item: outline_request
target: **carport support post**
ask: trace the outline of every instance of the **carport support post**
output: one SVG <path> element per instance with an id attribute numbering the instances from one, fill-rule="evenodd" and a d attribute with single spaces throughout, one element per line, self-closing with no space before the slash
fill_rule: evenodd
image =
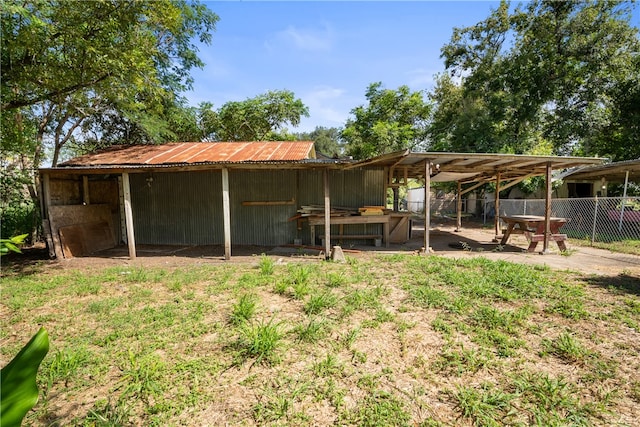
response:
<path id="1" fill-rule="evenodd" d="M 129 256 L 132 260 L 136 258 L 136 253 L 135 240 L 133 219 L 132 210 L 131 197 L 129 175 L 128 173 L 123 173 L 122 176 L 124 199 L 125 221 L 126 225 L 127 243 L 129 252 Z"/>
<path id="2" fill-rule="evenodd" d="M 224 243 L 224 260 L 230 260 L 231 254 L 231 237 L 230 214 L 229 180 L 228 168 L 222 168 L 222 181 L 223 215 Z"/>
<path id="3" fill-rule="evenodd" d="M 329 182 L 328 169 L 324 168 L 323 173 L 324 200 L 324 215 L 325 219 L 324 230 L 325 234 L 324 239 L 325 243 L 324 247 L 325 251 L 325 259 L 330 259 L 330 250 L 331 246 L 330 237 L 330 197 Z"/>
<path id="4" fill-rule="evenodd" d="M 430 223 L 431 217 L 430 213 L 431 199 L 431 194 L 430 190 L 431 184 L 431 160 L 427 159 L 425 163 L 425 171 L 424 204 L 424 224 L 424 252 L 421 254 L 430 254 Z"/>
<path id="5" fill-rule="evenodd" d="M 545 177 L 546 185 L 545 210 L 545 228 L 542 253 L 549 253 L 549 240 L 551 233 L 551 209 L 552 187 L 552 165 L 549 161 L 546 166 L 546 179 Z"/>
<path id="6" fill-rule="evenodd" d="M 496 179 L 495 202 L 495 208 L 494 223 L 495 235 L 494 242 L 498 242 L 500 234 L 499 224 L 500 218 L 499 219 L 500 201 L 500 196 L 499 194 L 500 190 L 501 176 L 501 172 L 497 171 Z"/>
<path id="7" fill-rule="evenodd" d="M 462 231 L 461 230 L 462 202 L 462 185 L 460 181 L 458 181 L 457 184 L 457 208 L 456 206 L 457 216 L 456 227 L 455 231 L 458 232 Z"/>

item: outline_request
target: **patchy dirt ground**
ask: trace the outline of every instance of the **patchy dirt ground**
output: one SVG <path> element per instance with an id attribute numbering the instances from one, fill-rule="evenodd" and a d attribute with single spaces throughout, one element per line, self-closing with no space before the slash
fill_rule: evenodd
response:
<path id="1" fill-rule="evenodd" d="M 484 257 L 494 260 L 500 260 L 533 265 L 544 265 L 555 269 L 573 271 L 581 274 L 614 276 L 622 274 L 640 279 L 640 256 L 615 253 L 606 250 L 584 246 L 569 245 L 567 254 L 561 254 L 553 242 L 549 254 L 526 253 L 527 242 L 523 235 L 514 235 L 504 248 L 494 241 L 494 231 L 472 223 L 458 233 L 451 221 L 445 221 L 433 225 L 430 236 L 430 245 L 436 255 L 455 258 Z M 2 260 L 4 264 L 22 265 L 24 269 L 36 264 L 56 269 L 76 269 L 126 265 L 137 266 L 175 266 L 228 263 L 249 263 L 261 254 L 304 260 L 318 260 L 324 258 L 324 252 L 317 248 L 299 248 L 288 246 L 269 247 L 261 246 L 232 246 L 232 260 L 224 261 L 224 249 L 221 245 L 205 246 L 165 246 L 138 245 L 137 250 L 138 257 L 134 260 L 129 259 L 126 246 L 121 246 L 86 257 L 61 260 L 50 260 L 45 249 L 40 247 L 25 250 L 25 255 L 12 254 Z M 403 244 L 391 244 L 389 248 L 346 244 L 342 246 L 348 256 L 361 259 L 366 259 L 381 253 L 417 253 L 424 245 L 424 228 L 419 223 L 413 227 L 411 239 Z"/>

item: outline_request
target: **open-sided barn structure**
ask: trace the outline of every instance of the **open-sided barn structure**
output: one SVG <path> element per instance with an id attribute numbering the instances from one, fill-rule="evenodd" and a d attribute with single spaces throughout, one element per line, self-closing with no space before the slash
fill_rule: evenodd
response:
<path id="1" fill-rule="evenodd" d="M 387 188 L 405 184 L 408 178 L 424 179 L 428 190 L 431 181 L 458 181 L 459 196 L 493 180 L 501 191 L 530 176 L 545 175 L 550 178 L 551 170 L 602 163 L 601 159 L 591 158 L 487 154 L 430 153 L 397 152 L 357 162 L 345 159 L 317 158 L 312 142 L 244 142 L 190 143 L 114 147 L 67 161 L 54 168 L 41 169 L 44 226 L 51 254 L 59 258 L 86 254 L 121 243 L 128 244 L 130 257 L 136 257 L 136 244 L 169 245 L 225 245 L 225 258 L 231 257 L 231 245 L 278 245 L 299 240 L 307 244 L 316 244 L 320 237 L 328 255 L 332 237 L 369 239 L 381 237 L 388 245 L 392 216 L 397 224 L 402 223 L 402 214 L 386 212 L 381 216 L 354 215 L 349 217 L 334 217 L 335 210 L 359 213 L 357 208 L 385 206 Z M 304 222 L 298 211 L 305 206 L 316 215 Z M 315 225 L 323 226 L 324 233 L 314 236 Z M 425 232 L 425 248 L 429 248 L 429 233 Z M 429 225 L 429 209 L 424 214 Z"/>

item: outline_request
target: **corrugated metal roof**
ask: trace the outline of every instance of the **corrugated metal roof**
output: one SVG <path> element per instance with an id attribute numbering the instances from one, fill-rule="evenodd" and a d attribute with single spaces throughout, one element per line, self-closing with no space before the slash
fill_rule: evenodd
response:
<path id="1" fill-rule="evenodd" d="M 640 182 L 640 159 L 633 160 L 630 160 L 610 163 L 606 165 L 587 167 L 571 171 L 563 175 L 563 179 L 580 180 L 605 178 L 611 182 L 624 182 L 628 172 L 630 181 Z"/>
<path id="2" fill-rule="evenodd" d="M 544 156 L 486 153 L 417 152 L 406 150 L 383 155 L 349 164 L 346 168 L 353 168 L 369 166 L 387 167 L 396 171 L 406 172 L 409 178 L 420 178 L 424 177 L 426 162 L 429 161 L 433 167 L 432 172 L 434 181 L 447 181 L 476 182 L 494 179 L 499 171 L 503 180 L 509 180 L 527 176 L 545 175 L 547 165 L 551 165 L 552 169 L 556 170 L 587 165 L 600 165 L 606 159 L 587 157 L 553 156 Z M 441 178 L 437 176 L 442 173 L 448 173 Z"/>
<path id="3" fill-rule="evenodd" d="M 62 167 L 111 166 L 124 165 L 163 165 L 215 163 L 274 162 L 293 162 L 316 158 L 313 141 L 277 142 L 267 142 L 199 142 L 171 143 L 158 145 L 115 146 L 96 152 L 81 156 L 59 164 Z"/>

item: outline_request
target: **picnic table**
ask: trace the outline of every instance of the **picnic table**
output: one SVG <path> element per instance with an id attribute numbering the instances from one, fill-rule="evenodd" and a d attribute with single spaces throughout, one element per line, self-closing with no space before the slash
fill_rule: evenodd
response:
<path id="1" fill-rule="evenodd" d="M 528 252 L 534 252 L 538 242 L 544 241 L 545 237 L 545 216 L 540 216 L 513 215 L 511 216 L 499 216 L 507 225 L 507 229 L 503 236 L 500 244 L 505 246 L 512 234 L 523 234 L 529 242 Z M 549 241 L 555 241 L 561 251 L 565 251 L 566 247 L 565 242 L 568 236 L 559 232 L 560 228 L 570 220 L 566 218 L 550 217 L 550 230 Z"/>

